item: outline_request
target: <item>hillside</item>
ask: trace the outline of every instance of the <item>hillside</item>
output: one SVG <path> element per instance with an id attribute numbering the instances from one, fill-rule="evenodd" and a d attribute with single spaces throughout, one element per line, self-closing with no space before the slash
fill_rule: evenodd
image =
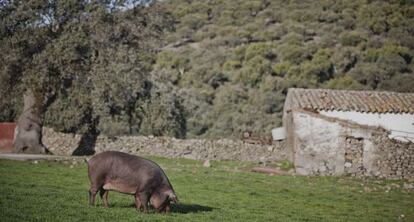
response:
<path id="1" fill-rule="evenodd" d="M 180 138 L 240 138 L 243 131 L 249 130 L 255 134 L 270 135 L 271 129 L 280 126 L 284 100 L 289 87 L 400 91 L 404 92 L 414 92 L 414 2 L 407 0 L 376 1 L 366 0 L 362 1 L 260 0 L 253 1 L 233 0 L 211 0 L 207 1 L 173 0 L 156 1 L 150 7 L 142 6 L 142 0 L 116 1 L 69 1 L 54 0 L 45 5 L 42 0 L 28 1 L 17 0 L 0 3 L 0 122 L 17 121 L 23 110 L 23 94 L 32 90 L 36 96 L 40 122 L 59 131 L 68 133 L 105 134 L 110 136 L 123 135 L 139 135 L 172 136 Z M 136 7 L 132 8 L 129 2 L 135 2 Z"/>
<path id="2" fill-rule="evenodd" d="M 153 73 L 155 77 L 175 91 L 182 99 L 186 111 L 187 129 L 187 136 L 225 137 L 230 136 L 239 137 L 243 130 L 269 134 L 271 129 L 281 125 L 281 113 L 285 96 L 289 87 L 375 90 L 386 90 L 404 92 L 414 92 L 413 58 L 414 52 L 414 4 L 409 1 L 296 1 L 292 0 L 256 1 L 230 0 L 200 1 L 177 0 L 164 2 L 175 18 L 176 29 L 166 36 L 167 44 L 158 55 Z"/>

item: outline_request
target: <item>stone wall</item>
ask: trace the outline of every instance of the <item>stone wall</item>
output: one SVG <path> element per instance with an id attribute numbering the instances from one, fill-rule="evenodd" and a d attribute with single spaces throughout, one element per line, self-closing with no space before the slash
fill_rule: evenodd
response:
<path id="1" fill-rule="evenodd" d="M 414 178 L 414 143 L 410 142 L 403 142 L 391 139 L 389 139 L 387 133 L 382 135 L 378 135 L 373 138 L 373 142 L 376 148 L 377 159 L 376 164 L 379 171 L 379 177 L 388 178 L 394 178 L 398 179 L 403 178 Z"/>
<path id="2" fill-rule="evenodd" d="M 347 137 L 345 143 L 345 156 L 344 173 L 345 175 L 356 176 L 361 176 L 365 175 L 366 171 L 366 169 L 363 164 L 363 160 L 364 142 L 362 138 Z"/>
<path id="3" fill-rule="evenodd" d="M 404 142 L 389 138 L 389 132 L 381 128 L 362 125 L 347 121 L 321 115 L 317 113 L 302 111 L 294 111 L 292 115 L 293 128 L 291 134 L 287 134 L 293 142 L 294 158 L 296 173 L 304 175 L 345 175 L 361 177 L 370 176 L 384 178 L 409 179 L 414 178 L 414 143 L 410 142 Z"/>
<path id="4" fill-rule="evenodd" d="M 180 157 L 201 160 L 231 160 L 254 161 L 273 161 L 284 160 L 287 158 L 286 153 L 285 141 L 278 142 L 274 141 L 272 145 L 265 145 L 244 143 L 240 140 L 221 139 L 219 140 L 195 139 L 186 139 L 184 140 L 166 137 L 140 136 L 129 136 L 109 137 L 100 135 L 96 139 L 93 149 L 97 153 L 109 150 L 114 150 L 141 155 L 150 155 L 168 157 Z M 78 135 L 58 133 L 51 129 L 44 127 L 43 134 L 43 144 L 53 153 L 57 155 L 70 155 L 85 147 L 79 147 L 82 136 Z"/>
<path id="5" fill-rule="evenodd" d="M 294 148 L 294 162 L 296 169 L 296 173 L 306 175 L 334 175 L 371 176 L 383 178 L 410 179 L 414 178 L 414 142 L 402 142 L 388 138 L 388 133 L 380 129 L 365 128 L 358 125 L 338 121 L 313 114 L 301 112 L 295 113 Z M 249 144 L 239 140 L 222 139 L 218 140 L 196 139 L 190 139 L 184 140 L 166 137 L 140 136 L 131 136 L 109 137 L 101 135 L 97 137 L 95 141 L 82 141 L 82 136 L 78 135 L 58 133 L 49 128 L 43 128 L 43 142 L 53 154 L 69 156 L 84 148 L 79 144 L 90 144 L 94 152 L 98 153 L 109 150 L 115 150 L 140 155 L 150 155 L 168 157 L 178 157 L 201 160 L 221 160 L 264 161 L 276 161 L 289 159 L 290 152 L 286 145 L 285 141 L 275 142 L 271 145 Z"/>
<path id="6" fill-rule="evenodd" d="M 81 140 L 81 135 L 77 134 L 68 134 L 55 132 L 53 129 L 49 128 L 43 127 L 42 135 L 42 141 L 45 146 L 54 154 L 56 155 L 69 156 L 77 149 L 79 144 Z"/>

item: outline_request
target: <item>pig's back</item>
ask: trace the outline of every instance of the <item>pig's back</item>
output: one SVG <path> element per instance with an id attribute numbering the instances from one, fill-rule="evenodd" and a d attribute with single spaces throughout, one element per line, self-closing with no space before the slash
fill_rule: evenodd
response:
<path id="1" fill-rule="evenodd" d="M 88 161 L 88 170 L 91 181 L 102 181 L 104 189 L 113 190 L 125 193 L 135 193 L 137 189 L 150 186 L 163 184 L 167 182 L 169 185 L 169 182 L 161 168 L 155 163 L 149 160 L 137 156 L 115 151 L 108 151 L 96 155 Z"/>

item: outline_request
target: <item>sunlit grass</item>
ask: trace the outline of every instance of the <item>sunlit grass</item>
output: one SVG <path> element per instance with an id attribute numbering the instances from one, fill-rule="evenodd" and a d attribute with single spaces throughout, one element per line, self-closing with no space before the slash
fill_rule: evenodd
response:
<path id="1" fill-rule="evenodd" d="M 206 168 L 202 166 L 202 162 L 182 159 L 151 158 L 160 164 L 165 170 L 182 204 L 173 207 L 174 212 L 168 215 L 151 213 L 146 215 L 135 210 L 132 196 L 111 192 L 109 196 L 110 208 L 103 208 L 100 198 L 96 207 L 87 206 L 89 184 L 85 163 L 74 165 L 43 161 L 37 163 L 0 160 L 0 221 L 414 221 L 414 193 L 397 188 L 402 183 L 398 181 L 366 180 L 340 177 L 271 176 L 247 171 L 255 164 L 246 162 L 212 162 L 212 167 Z"/>

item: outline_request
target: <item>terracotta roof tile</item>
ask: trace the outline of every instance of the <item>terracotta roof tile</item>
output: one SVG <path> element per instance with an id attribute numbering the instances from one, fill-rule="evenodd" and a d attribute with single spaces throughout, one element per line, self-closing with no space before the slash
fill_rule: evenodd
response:
<path id="1" fill-rule="evenodd" d="M 381 91 L 353 91 L 341 90 L 319 89 L 314 89 L 290 88 L 287 94 L 292 94 L 291 99 L 292 108 L 303 108 L 319 110 L 327 110 L 350 111 L 365 112 L 388 113 L 414 113 L 414 93 L 401 93 Z"/>

